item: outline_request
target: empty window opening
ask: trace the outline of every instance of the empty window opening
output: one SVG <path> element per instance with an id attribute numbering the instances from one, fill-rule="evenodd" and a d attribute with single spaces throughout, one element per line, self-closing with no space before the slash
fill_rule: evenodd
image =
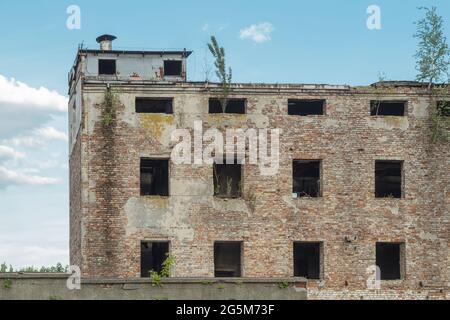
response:
<path id="1" fill-rule="evenodd" d="M 140 175 L 141 191 L 141 196 L 169 196 L 169 160 L 161 160 L 141 159 Z"/>
<path id="2" fill-rule="evenodd" d="M 395 280 L 402 279 L 402 266 L 403 248 L 403 244 L 395 243 L 376 243 L 376 265 L 380 268 L 381 274 L 381 280 Z"/>
<path id="3" fill-rule="evenodd" d="M 402 198 L 402 173 L 403 161 L 376 161 L 375 176 L 376 174 L 375 180 L 376 198 Z"/>
<path id="4" fill-rule="evenodd" d="M 168 61 L 164 61 L 164 75 L 167 76 L 181 76 L 182 74 L 182 61 L 176 60 L 166 60 Z"/>
<path id="5" fill-rule="evenodd" d="M 116 75 L 116 60 L 107 59 L 109 60 L 104 59 L 100 59 L 98 62 L 99 68 L 99 75 Z"/>
<path id="6" fill-rule="evenodd" d="M 437 104 L 437 111 L 439 116 L 441 116 L 450 117 L 450 101 L 438 101 Z"/>
<path id="7" fill-rule="evenodd" d="M 246 114 L 246 100 L 244 99 L 228 99 L 226 109 L 224 113 L 222 106 L 222 103 L 220 99 L 218 99 L 214 98 L 209 100 L 209 113 L 212 114 L 222 113 L 235 114 Z"/>
<path id="8" fill-rule="evenodd" d="M 242 271 L 241 261 L 242 247 L 242 242 L 216 242 L 214 245 L 214 257 L 215 277 L 241 277 Z"/>
<path id="9" fill-rule="evenodd" d="M 137 97 L 135 104 L 137 113 L 158 113 L 173 114 L 173 98 L 145 98 Z"/>
<path id="10" fill-rule="evenodd" d="M 326 101 L 324 100 L 307 100 L 289 99 L 288 102 L 288 114 L 291 115 L 305 116 L 312 115 L 324 115 L 325 111 L 325 107 Z"/>
<path id="11" fill-rule="evenodd" d="M 150 273 L 153 271 L 160 273 L 162 270 L 162 266 L 168 257 L 169 251 L 169 242 L 141 242 L 141 277 L 145 278 L 150 277 Z"/>
<path id="12" fill-rule="evenodd" d="M 293 193 L 300 197 L 321 197 L 321 160 L 297 160 L 293 162 Z"/>
<path id="13" fill-rule="evenodd" d="M 294 277 L 303 277 L 309 279 L 320 279 L 321 277 L 322 244 L 323 243 L 317 242 L 312 243 L 306 242 L 299 242 L 294 244 Z"/>
<path id="14" fill-rule="evenodd" d="M 404 116 L 405 114 L 406 106 L 406 102 L 404 101 L 371 101 L 371 115 L 374 116 Z"/>
<path id="15" fill-rule="evenodd" d="M 242 168 L 241 164 L 215 164 L 213 169 L 214 181 L 214 194 L 216 197 L 233 198 L 237 198 L 241 197 L 242 191 Z"/>

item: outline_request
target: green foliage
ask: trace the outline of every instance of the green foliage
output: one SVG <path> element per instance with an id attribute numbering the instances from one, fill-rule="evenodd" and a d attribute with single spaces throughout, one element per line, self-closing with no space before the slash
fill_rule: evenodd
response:
<path id="1" fill-rule="evenodd" d="M 109 127 L 112 123 L 115 117 L 118 103 L 119 103 L 119 99 L 117 94 L 110 88 L 112 87 L 108 87 L 105 93 L 105 94 L 104 100 L 101 106 L 102 108 L 102 123 L 105 128 Z"/>
<path id="2" fill-rule="evenodd" d="M 58 301 L 63 300 L 63 298 L 59 296 L 53 295 L 52 294 L 49 298 L 50 301 Z"/>
<path id="3" fill-rule="evenodd" d="M 422 7 L 418 9 L 425 10 L 425 17 L 416 22 L 417 28 L 416 34 L 413 36 L 419 39 L 418 48 L 415 55 L 416 61 L 416 68 L 418 72 L 417 79 L 419 81 L 427 81 L 430 89 L 432 87 L 433 83 L 443 81 L 446 74 L 448 77 L 448 71 L 450 64 L 450 52 L 444 32 L 443 27 L 443 18 L 437 14 L 436 7 L 428 8 Z"/>
<path id="4" fill-rule="evenodd" d="M 12 285 L 12 281 L 9 279 L 5 279 L 3 282 L 2 288 L 3 287 L 5 289 L 11 289 Z"/>
<path id="5" fill-rule="evenodd" d="M 9 267 L 6 263 L 2 263 L 0 266 L 0 273 L 10 273 L 14 272 L 14 270 L 12 266 L 13 265 L 9 265 Z"/>
<path id="6" fill-rule="evenodd" d="M 215 36 L 211 36 L 211 41 L 208 45 L 209 50 L 215 59 L 216 75 L 219 79 L 221 83 L 222 89 L 221 104 L 223 113 L 225 113 L 228 102 L 229 94 L 231 90 L 232 72 L 232 68 L 228 68 L 228 72 L 227 70 L 225 56 L 225 51 L 223 47 L 220 47 Z"/>
<path id="7" fill-rule="evenodd" d="M 151 272 L 150 270 L 150 277 L 152 280 L 152 286 L 156 286 L 160 287 L 162 286 L 161 281 L 161 275 L 157 272 L 152 270 Z"/>
<path id="8" fill-rule="evenodd" d="M 54 266 L 46 267 L 43 266 L 40 268 L 32 266 L 22 268 L 18 269 L 14 269 L 10 264 L 9 267 L 6 263 L 2 263 L 0 266 L 0 273 L 12 273 L 16 272 L 27 273 L 67 273 L 69 268 L 68 266 L 64 266 L 60 263 L 58 263 Z"/>
<path id="9" fill-rule="evenodd" d="M 153 286 L 156 286 L 161 287 L 162 285 L 162 278 L 166 278 L 170 277 L 170 270 L 172 266 L 173 266 L 175 262 L 175 258 L 172 255 L 168 254 L 166 259 L 162 264 L 162 269 L 159 273 L 155 271 L 154 270 L 150 271 L 150 277 L 152 280 Z"/>
<path id="10" fill-rule="evenodd" d="M 219 284 L 217 287 L 217 289 L 222 290 L 226 289 L 224 288 L 226 287 L 222 284 Z"/>
<path id="11" fill-rule="evenodd" d="M 280 282 L 278 285 L 280 289 L 286 289 L 290 287 L 290 284 L 286 281 L 282 281 L 284 282 Z"/>

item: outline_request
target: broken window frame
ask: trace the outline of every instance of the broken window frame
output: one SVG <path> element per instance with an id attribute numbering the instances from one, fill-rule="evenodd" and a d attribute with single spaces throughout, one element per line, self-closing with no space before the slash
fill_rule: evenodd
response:
<path id="1" fill-rule="evenodd" d="M 375 263 L 380 269 L 380 281 L 395 281 L 404 280 L 406 277 L 406 244 L 403 242 L 377 242 L 375 248 Z M 386 275 L 386 269 L 381 267 L 387 263 L 382 263 L 379 261 L 381 253 L 379 250 L 381 246 L 391 247 L 396 246 L 398 251 L 398 262 L 394 261 L 394 263 L 399 265 L 389 267 L 389 275 Z M 397 268 L 399 270 L 392 270 Z M 397 260 L 395 256 L 394 260 Z"/>
<path id="2" fill-rule="evenodd" d="M 371 100 L 370 103 L 370 112 L 371 116 L 375 117 L 394 116 L 399 117 L 403 117 L 407 116 L 408 108 L 408 101 L 402 100 Z M 395 113 L 392 112 L 391 114 L 383 112 L 380 112 L 380 108 L 384 105 L 391 105 L 399 105 L 401 104 L 403 108 L 401 114 Z M 383 107 L 389 109 L 389 106 L 385 106 Z"/>
<path id="3" fill-rule="evenodd" d="M 375 187 L 375 199 L 401 199 L 405 197 L 405 188 L 404 165 L 404 160 L 375 160 L 375 177 L 374 181 Z M 381 169 L 377 167 L 380 163 L 395 164 L 400 165 L 400 192 L 398 196 L 398 192 L 393 193 L 381 192 L 380 185 L 384 181 L 380 181 L 384 176 L 379 176 L 378 173 Z M 385 187 L 384 189 L 391 189 L 394 187 L 390 186 L 389 188 Z M 383 170 L 388 170 L 387 168 Z M 392 175 L 388 177 L 393 177 Z"/>
<path id="4" fill-rule="evenodd" d="M 178 60 L 174 59 L 172 60 L 165 60 L 163 61 L 164 67 L 164 76 L 167 77 L 182 77 L 183 71 L 183 62 L 182 60 Z M 178 70 L 179 67 L 179 73 L 169 72 L 171 73 L 167 72 L 170 71 L 174 69 Z M 174 64 L 176 63 L 177 64 L 176 69 L 174 66 L 170 66 L 169 68 L 168 64 Z"/>
<path id="5" fill-rule="evenodd" d="M 226 159 L 224 159 L 223 163 L 219 163 L 218 164 L 216 160 L 213 165 L 213 177 L 214 197 L 221 198 L 235 199 L 242 198 L 243 192 L 243 165 L 239 163 L 239 162 L 236 158 L 232 164 L 226 163 Z M 219 184 L 220 180 L 225 179 L 220 177 L 217 171 L 218 168 L 224 168 L 228 166 L 237 168 L 233 170 L 238 170 L 239 174 L 237 182 L 233 182 L 233 177 L 230 182 L 227 175 L 227 180 L 225 188 L 225 192 L 221 191 L 224 187 Z M 234 186 L 232 185 L 229 184 L 234 184 Z"/>
<path id="6" fill-rule="evenodd" d="M 170 115 L 174 113 L 173 109 L 174 99 L 173 97 L 135 97 L 135 109 L 136 113 L 141 114 L 166 114 Z M 158 106 L 157 105 L 153 111 L 150 106 L 144 106 L 145 102 L 152 102 L 155 104 L 159 103 L 164 105 L 164 111 L 162 109 L 157 109 L 161 107 Z"/>
<path id="7" fill-rule="evenodd" d="M 244 243 L 241 241 L 214 241 L 213 253 L 214 257 L 213 256 L 214 262 L 214 278 L 239 278 L 243 277 L 243 253 Z M 225 246 L 227 245 L 233 245 L 239 248 L 239 255 L 238 260 L 239 258 L 238 264 L 235 268 L 231 268 L 227 270 L 219 269 L 220 265 L 218 263 L 219 257 L 217 256 L 218 252 L 218 246 Z"/>
<path id="8" fill-rule="evenodd" d="M 293 194 L 297 194 L 297 198 L 319 198 L 323 197 L 323 161 L 318 159 L 295 159 L 292 163 L 292 186 Z M 317 180 L 317 190 L 312 195 L 304 191 L 299 191 L 300 187 L 296 187 L 296 179 L 300 179 L 300 177 L 296 177 L 295 174 L 296 168 L 295 170 L 296 163 L 300 165 L 303 163 L 319 163 L 319 173 L 318 178 L 312 177 L 304 177 L 303 180 L 309 178 L 312 180 L 315 179 Z M 314 186 L 310 188 L 315 188 Z"/>
<path id="9" fill-rule="evenodd" d="M 98 72 L 99 76 L 113 76 L 117 75 L 117 60 L 115 59 L 98 59 Z M 112 73 L 106 73 L 102 72 L 102 66 L 101 64 L 105 62 L 112 63 L 113 61 L 113 68 L 112 65 L 108 66 L 108 68 L 111 68 L 115 71 Z M 103 66 L 103 69 L 107 67 Z"/>
<path id="10" fill-rule="evenodd" d="M 293 267 L 294 277 L 302 277 L 308 280 L 319 280 L 323 279 L 324 275 L 324 242 L 318 241 L 295 241 L 293 244 Z M 301 273 L 301 266 L 297 264 L 300 260 L 298 256 L 299 254 L 300 246 L 304 246 L 304 248 L 311 249 L 318 250 L 318 257 L 314 257 L 314 261 L 318 259 L 318 270 L 315 270 L 313 275 L 308 274 L 310 270 L 306 270 L 306 275 Z"/>
<path id="11" fill-rule="evenodd" d="M 325 116 L 326 112 L 327 100 L 325 99 L 288 99 L 288 116 L 299 116 L 303 117 L 312 116 Z M 320 102 L 322 111 L 318 112 L 314 109 L 318 107 L 316 105 L 312 106 L 308 106 L 308 104 L 319 104 Z M 307 108 L 312 108 L 313 111 L 308 112 Z M 299 104 L 295 106 L 292 104 Z"/>
<path id="12" fill-rule="evenodd" d="M 232 114 L 243 115 L 247 114 L 247 99 L 245 98 L 231 98 L 227 99 L 227 106 L 225 112 L 223 112 L 222 104 L 220 99 L 218 98 L 210 98 L 208 102 L 208 113 L 211 114 Z M 235 106 L 233 107 L 233 103 L 238 103 L 243 105 L 241 106 Z M 236 108 L 237 110 L 232 109 L 230 112 L 230 108 Z"/>
<path id="13" fill-rule="evenodd" d="M 149 278 L 152 271 L 159 273 L 162 271 L 162 266 L 169 256 L 170 255 L 171 245 L 170 241 L 166 241 L 160 240 L 156 241 L 150 240 L 144 240 L 140 242 L 140 268 L 141 278 Z M 152 265 L 151 268 L 147 268 L 147 264 L 144 264 L 144 257 L 143 246 L 146 244 L 152 244 L 152 263 L 147 263 Z M 155 254 L 153 251 L 155 245 L 164 245 L 168 247 L 164 255 L 159 255 L 159 261 L 153 261 L 155 258 Z M 157 265 L 157 267 L 154 266 Z"/>
<path id="14" fill-rule="evenodd" d="M 170 197 L 170 160 L 166 158 L 140 158 L 140 193 L 141 197 Z M 162 166 L 161 167 L 163 171 L 160 174 L 160 179 L 167 180 L 162 187 L 153 186 L 151 182 L 149 186 L 145 186 L 148 184 L 145 182 L 143 182 L 143 174 L 146 174 L 143 171 L 145 165 L 144 164 L 145 161 L 148 161 L 148 163 L 155 162 L 155 163 L 160 162 L 164 162 L 166 167 Z M 149 189 L 155 191 L 148 191 L 148 187 Z M 151 168 L 158 167 L 159 166 L 155 166 Z M 148 169 L 151 167 L 148 165 Z M 157 184 L 157 182 L 154 183 Z"/>

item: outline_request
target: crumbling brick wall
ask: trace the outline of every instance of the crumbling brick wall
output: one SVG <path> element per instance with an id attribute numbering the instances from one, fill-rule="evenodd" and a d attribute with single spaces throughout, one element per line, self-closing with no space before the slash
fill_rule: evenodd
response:
<path id="1" fill-rule="evenodd" d="M 253 85 L 237 85 L 233 91 L 233 96 L 248 99 L 246 115 L 208 115 L 208 99 L 218 93 L 200 84 L 157 85 L 139 85 L 121 84 L 119 93 L 122 106 L 118 109 L 113 132 L 107 133 L 102 127 L 99 106 L 104 96 L 105 84 L 85 83 L 84 96 L 86 101 L 83 131 L 85 146 L 82 150 L 88 182 L 81 184 L 89 196 L 83 203 L 83 234 L 82 243 L 84 276 L 130 278 L 140 276 L 140 241 L 170 240 L 170 249 L 176 260 L 172 272 L 175 277 L 212 277 L 214 273 L 213 247 L 215 241 L 243 241 L 243 277 L 280 277 L 293 276 L 293 242 L 298 241 L 321 241 L 324 248 L 323 279 L 307 283 L 311 298 L 327 298 L 349 292 L 348 297 L 371 296 L 366 286 L 366 269 L 375 264 L 375 242 L 404 242 L 406 250 L 406 276 L 403 280 L 382 282 L 381 298 L 386 291 L 386 297 L 408 298 L 443 297 L 448 293 L 449 193 L 449 145 L 431 144 L 428 115 L 430 98 L 422 89 L 405 87 L 386 94 L 386 98 L 408 100 L 407 115 L 403 117 L 370 117 L 370 101 L 380 97 L 370 87 L 353 88 Z M 195 120 L 202 120 L 205 130 L 210 127 L 253 128 L 282 128 L 279 173 L 274 177 L 261 176 L 256 165 L 243 165 L 243 199 L 221 199 L 213 197 L 213 171 L 210 165 L 170 165 L 170 197 L 140 197 L 139 162 L 141 157 L 169 158 L 173 145 L 170 141 L 170 134 L 174 128 L 192 129 Z M 297 200 L 292 197 L 292 163 L 294 159 L 322 159 L 323 197 Z M 375 199 L 374 194 L 375 160 L 404 160 L 405 197 L 401 199 Z M 174 97 L 174 115 L 136 114 L 134 110 L 135 96 Z M 291 98 L 327 99 L 326 116 L 297 117 L 287 115 L 287 101 Z M 114 142 L 112 150 L 106 145 L 112 138 Z M 346 236 L 356 240 L 346 241 Z"/>
<path id="2" fill-rule="evenodd" d="M 80 136 L 76 141 L 69 161 L 70 175 L 70 240 L 70 261 L 71 265 L 75 265 L 82 266 L 81 255 L 81 223 L 82 217 L 81 178 L 82 173 L 81 168 L 81 147 L 82 145 Z"/>

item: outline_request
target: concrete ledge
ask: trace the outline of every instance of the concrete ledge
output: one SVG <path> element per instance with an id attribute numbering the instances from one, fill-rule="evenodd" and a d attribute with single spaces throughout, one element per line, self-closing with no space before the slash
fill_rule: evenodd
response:
<path id="1" fill-rule="evenodd" d="M 268 279 L 258 278 L 173 278 L 163 279 L 160 286 L 153 284 L 151 279 L 81 279 L 81 290 L 69 290 L 66 285 L 70 275 L 64 274 L 0 274 L 0 300 L 236 300 L 307 300 L 306 280 L 302 278 L 291 278 L 287 279 L 279 278 Z"/>

